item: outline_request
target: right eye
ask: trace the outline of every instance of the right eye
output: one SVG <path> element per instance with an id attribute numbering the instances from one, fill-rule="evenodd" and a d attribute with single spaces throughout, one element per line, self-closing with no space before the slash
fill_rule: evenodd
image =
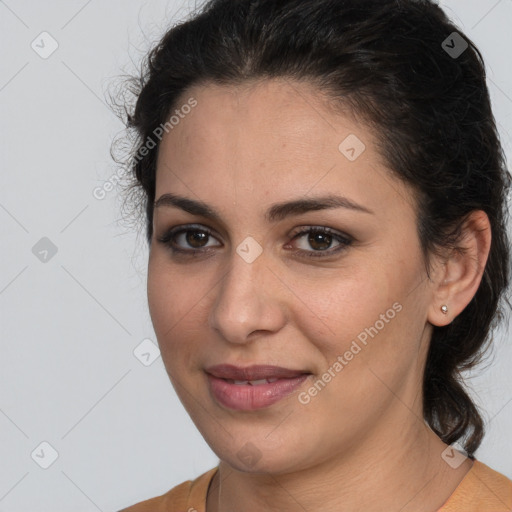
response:
<path id="1" fill-rule="evenodd" d="M 156 237 L 157 241 L 163 244 L 170 249 L 173 253 L 177 253 L 193 255 L 206 252 L 208 252 L 203 249 L 209 246 L 203 244 L 214 235 L 211 230 L 205 227 L 199 227 L 199 225 L 188 225 L 184 226 L 178 226 L 170 229 L 164 233 L 161 237 Z M 188 244 L 189 249 L 183 248 L 183 246 L 178 243 L 180 239 L 184 244 Z"/>

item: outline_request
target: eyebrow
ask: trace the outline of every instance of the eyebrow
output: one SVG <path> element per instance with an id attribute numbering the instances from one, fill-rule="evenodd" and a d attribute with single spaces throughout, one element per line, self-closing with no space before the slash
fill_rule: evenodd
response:
<path id="1" fill-rule="evenodd" d="M 299 215 L 311 211 L 321 210 L 335 208 L 345 208 L 370 214 L 374 214 L 373 211 L 345 197 L 334 195 L 329 195 L 313 198 L 299 199 L 286 202 L 276 203 L 270 206 L 265 214 L 266 221 L 270 223 L 279 221 L 289 216 Z M 191 214 L 200 216 L 214 220 L 218 222 L 222 222 L 221 216 L 215 209 L 203 202 L 170 193 L 166 193 L 154 202 L 154 208 L 167 207 L 175 207 Z"/>

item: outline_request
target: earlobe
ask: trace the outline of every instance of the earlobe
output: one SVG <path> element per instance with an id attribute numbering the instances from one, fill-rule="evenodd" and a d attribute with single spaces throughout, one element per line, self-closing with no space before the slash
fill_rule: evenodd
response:
<path id="1" fill-rule="evenodd" d="M 428 315 L 428 321 L 435 326 L 444 326 L 449 324 L 465 309 L 476 293 L 480 284 L 488 257 L 491 243 L 491 228 L 487 214 L 480 210 L 475 210 L 469 214 L 461 229 L 461 238 L 458 245 L 445 260 L 434 283 L 434 291 Z"/>

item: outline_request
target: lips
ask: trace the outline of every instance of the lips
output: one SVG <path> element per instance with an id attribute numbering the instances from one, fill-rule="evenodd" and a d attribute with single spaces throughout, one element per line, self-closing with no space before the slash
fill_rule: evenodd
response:
<path id="1" fill-rule="evenodd" d="M 307 371 L 268 365 L 254 365 L 246 367 L 239 367 L 228 363 L 209 367 L 205 369 L 209 388 L 212 398 L 220 405 L 231 410 L 244 411 L 252 411 L 268 407 L 295 392 L 312 374 Z"/>
<path id="2" fill-rule="evenodd" d="M 282 367 L 267 365 L 254 365 L 246 367 L 240 367 L 228 364 L 219 364 L 205 369 L 206 373 L 218 378 L 224 379 L 232 383 L 239 384 L 244 384 L 249 383 L 253 385 L 262 384 L 266 382 L 274 382 L 279 379 L 292 379 L 311 372 L 303 370 L 296 370 Z"/>

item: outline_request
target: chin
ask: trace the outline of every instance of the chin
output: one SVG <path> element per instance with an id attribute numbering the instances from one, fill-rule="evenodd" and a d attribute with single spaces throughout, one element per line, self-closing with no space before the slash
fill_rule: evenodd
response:
<path id="1" fill-rule="evenodd" d="M 306 467 L 302 458 L 303 452 L 300 443 L 296 446 L 292 446 L 289 442 L 285 443 L 281 442 L 275 446 L 263 438 L 269 433 L 267 429 L 264 435 L 261 436 L 261 440 L 251 440 L 251 436 L 244 435 L 238 442 L 236 438 L 230 438 L 227 443 L 220 446 L 218 440 L 213 444 L 208 443 L 220 460 L 236 470 L 245 473 L 257 473 L 283 474 L 295 471 L 301 467 Z"/>

